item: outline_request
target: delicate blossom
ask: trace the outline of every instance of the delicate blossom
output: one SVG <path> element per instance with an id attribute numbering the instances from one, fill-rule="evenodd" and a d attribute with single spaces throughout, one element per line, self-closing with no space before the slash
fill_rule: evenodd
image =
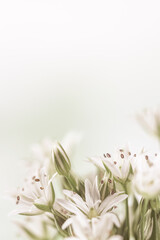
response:
<path id="1" fill-rule="evenodd" d="M 146 152 L 143 152 L 138 158 L 134 176 L 133 181 L 133 185 L 137 193 L 138 193 L 144 197 L 147 198 L 155 198 L 159 193 L 160 195 L 160 155 L 156 153 L 154 154 L 150 154 Z"/>
<path id="2" fill-rule="evenodd" d="M 156 137 L 160 138 L 160 107 L 155 107 L 157 108 L 145 109 L 141 112 L 142 113 L 137 114 L 137 118 L 140 123 L 144 129 L 145 129 L 150 133 L 153 135 L 158 136 Z"/>
<path id="3" fill-rule="evenodd" d="M 103 201 L 101 201 L 100 192 L 98 187 L 97 178 L 96 178 L 93 184 L 87 179 L 85 181 L 85 200 L 83 200 L 81 196 L 76 193 L 72 191 L 67 190 L 63 190 L 63 192 L 68 199 L 58 199 L 58 203 L 68 211 L 76 215 L 80 215 L 84 214 L 90 219 L 94 218 L 95 217 L 102 216 L 104 215 L 113 208 L 117 206 L 117 204 L 121 202 L 127 198 L 127 195 L 122 193 L 122 192 L 115 193 L 106 197 Z"/>
<path id="4" fill-rule="evenodd" d="M 117 235 L 111 235 L 113 228 L 114 224 L 115 225 L 118 227 L 119 227 L 119 223 L 118 219 L 115 214 L 108 213 L 108 214 L 103 216 L 101 219 L 94 218 L 92 222 L 89 221 L 84 215 L 80 217 L 81 216 L 75 216 L 74 215 L 71 227 L 72 226 L 74 234 L 74 237 L 70 237 L 65 239 L 66 240 L 122 240 L 122 237 Z"/>
<path id="5" fill-rule="evenodd" d="M 35 215 L 43 213 L 45 211 L 49 211 L 53 204 L 55 199 L 55 196 L 52 180 L 54 177 L 54 175 L 50 181 L 49 179 L 44 170 L 45 169 L 38 169 L 35 173 L 25 180 L 25 185 L 20 188 L 18 188 L 16 195 L 14 194 L 16 199 L 15 199 L 17 207 L 17 209 L 12 213 L 16 213 L 26 215 Z"/>
<path id="6" fill-rule="evenodd" d="M 91 158 L 91 161 L 97 166 L 102 168 L 102 166 L 113 175 L 115 179 L 119 181 L 124 183 L 128 178 L 131 172 L 132 165 L 134 162 L 135 161 L 134 158 L 136 158 L 137 154 L 135 152 L 131 152 L 128 146 L 127 147 L 118 149 L 112 154 L 108 153 L 103 154 L 103 156 L 95 158 Z"/>

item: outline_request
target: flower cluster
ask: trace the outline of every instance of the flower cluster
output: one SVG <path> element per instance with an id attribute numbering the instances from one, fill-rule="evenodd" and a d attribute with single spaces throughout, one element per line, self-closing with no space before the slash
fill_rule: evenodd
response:
<path id="1" fill-rule="evenodd" d="M 37 145 L 34 149 L 36 161 L 39 159 L 39 164 L 33 164 L 22 186 L 17 189 L 12 195 L 16 208 L 12 213 L 22 215 L 25 220 L 16 223 L 31 240 L 52 240 L 56 239 L 75 240 L 154 240 L 160 239 L 160 153 L 156 152 L 152 153 L 142 149 L 136 151 L 128 146 L 118 148 L 112 153 L 106 152 L 98 156 L 89 158 L 90 164 L 95 165 L 95 172 L 91 175 L 85 177 L 79 176 L 73 171 L 70 153 L 65 145 L 58 142 L 46 141 L 41 145 Z M 36 226 L 36 222 L 40 223 L 44 231 L 35 232 Z M 32 229 L 27 223 L 27 219 L 31 219 L 32 223 Z M 159 139 L 159 134 L 157 131 L 157 136 Z"/>

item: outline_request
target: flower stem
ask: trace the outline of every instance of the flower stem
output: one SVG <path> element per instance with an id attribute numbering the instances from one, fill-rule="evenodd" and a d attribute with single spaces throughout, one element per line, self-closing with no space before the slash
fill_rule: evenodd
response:
<path id="1" fill-rule="evenodd" d="M 126 214 L 126 218 L 127 232 L 127 239 L 129 240 L 130 238 L 130 224 L 129 209 L 128 198 L 126 198 L 125 203 Z M 127 187 L 125 183 L 124 188 L 126 195 L 127 193 Z"/>
<path id="2" fill-rule="evenodd" d="M 146 210 L 148 202 L 146 199 L 144 199 L 142 205 L 142 213 L 141 226 L 141 240 L 144 240 L 144 222 Z"/>
<path id="3" fill-rule="evenodd" d="M 158 239 L 159 235 L 158 221 L 157 216 L 156 210 L 155 212 L 154 210 L 154 217 L 155 231 L 155 239 Z"/>

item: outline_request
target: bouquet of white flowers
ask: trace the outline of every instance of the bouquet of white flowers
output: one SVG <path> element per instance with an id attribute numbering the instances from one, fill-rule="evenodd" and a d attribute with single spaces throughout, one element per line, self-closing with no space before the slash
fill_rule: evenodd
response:
<path id="1" fill-rule="evenodd" d="M 160 153 L 150 153 L 143 149 L 135 152 L 128 146 L 117 149 L 112 153 L 105 152 L 101 156 L 89 158 L 90 164 L 94 164 L 96 169 L 96 174 L 91 176 L 86 177 L 75 174 L 72 168 L 68 149 L 65 144 L 51 141 L 44 141 L 41 145 L 37 145 L 34 149 L 35 159 L 40 160 L 38 165 L 36 164 L 31 168 L 22 186 L 18 188 L 16 192 L 12 194 L 16 205 L 16 210 L 12 211 L 16 214 L 23 215 L 24 220 L 16 221 L 18 225 L 28 238 L 34 240 L 53 240 L 57 239 L 74 240 L 129 240 L 133 239 L 138 240 L 160 240 Z M 137 117 L 159 138 L 160 135 L 159 130 L 160 123 L 159 112 L 155 114 L 147 112 Z M 59 191 L 56 190 L 59 185 Z"/>

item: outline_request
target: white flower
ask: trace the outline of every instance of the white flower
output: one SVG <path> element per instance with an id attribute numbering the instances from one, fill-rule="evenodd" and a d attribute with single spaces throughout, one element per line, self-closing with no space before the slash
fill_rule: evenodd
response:
<path id="1" fill-rule="evenodd" d="M 105 215 L 100 219 L 95 218 L 90 222 L 84 215 L 80 217 L 81 216 L 75 216 L 71 218 L 73 218 L 72 225 L 73 232 L 75 237 L 71 237 L 64 239 L 67 240 L 122 240 L 122 238 L 123 237 L 114 235 L 115 236 L 111 236 L 111 232 L 113 228 L 114 224 L 115 225 L 119 227 L 119 222 L 116 216 L 117 215 L 111 214 L 113 213 L 109 213 Z"/>
<path id="2" fill-rule="evenodd" d="M 134 163 L 134 159 L 136 156 L 136 154 L 130 151 L 129 147 L 128 146 L 122 149 L 118 149 L 112 154 L 108 154 L 110 153 L 103 154 L 103 156 L 96 159 L 97 158 L 92 158 L 93 163 L 102 168 L 102 164 L 104 165 L 108 172 L 108 170 L 109 170 L 116 180 L 117 180 L 124 183 L 128 178 L 131 172 L 131 168 L 133 163 Z"/>
<path id="3" fill-rule="evenodd" d="M 160 137 L 160 107 L 156 107 L 156 108 L 149 109 L 145 109 L 139 114 L 137 114 L 137 118 L 141 125 L 148 131 L 152 134 L 156 136 Z"/>
<path id="4" fill-rule="evenodd" d="M 84 214 L 90 219 L 94 218 L 95 217 L 102 216 L 104 215 L 122 201 L 127 198 L 127 195 L 122 193 L 122 192 L 115 193 L 112 195 L 107 196 L 103 201 L 101 201 L 100 194 L 98 187 L 97 178 L 96 178 L 93 184 L 87 179 L 85 181 L 85 202 L 78 194 L 68 190 L 64 190 L 63 192 L 68 199 L 64 200 L 65 199 L 60 199 L 59 198 L 58 203 L 68 211 L 76 215 L 80 215 Z"/>
<path id="5" fill-rule="evenodd" d="M 45 211 L 49 211 L 53 204 L 55 199 L 55 195 L 53 186 L 52 181 L 55 175 L 54 175 L 52 179 L 50 181 L 49 179 L 44 170 L 45 169 L 39 169 L 32 175 L 27 179 L 25 179 L 25 183 L 23 187 L 19 188 L 16 194 L 15 199 L 17 207 L 17 209 L 12 213 L 16 213 L 26 215 L 35 215 L 43 213 Z"/>
<path id="6" fill-rule="evenodd" d="M 137 160 L 137 164 L 135 170 L 135 172 L 133 180 L 133 184 L 134 188 L 138 194 L 139 193 L 142 196 L 146 198 L 155 198 L 159 193 L 160 195 L 160 155 L 158 154 L 150 154 L 146 152 L 143 152 L 142 154 L 138 156 Z"/>

